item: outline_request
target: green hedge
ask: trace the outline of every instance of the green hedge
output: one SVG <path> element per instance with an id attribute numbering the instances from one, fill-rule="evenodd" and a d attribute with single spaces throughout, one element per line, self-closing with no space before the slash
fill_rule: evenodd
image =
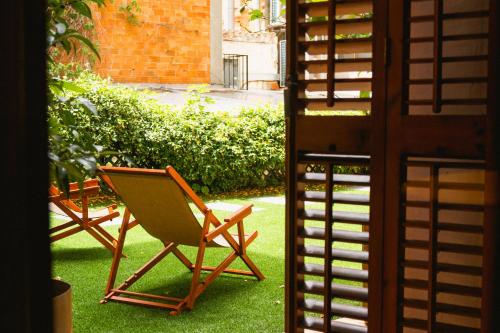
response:
<path id="1" fill-rule="evenodd" d="M 282 184 L 284 177 L 284 150 L 285 136 L 283 107 L 265 106 L 245 109 L 236 117 L 224 113 L 207 111 L 206 107 L 210 100 L 203 95 L 198 88 L 189 92 L 185 105 L 180 107 L 160 105 L 147 93 L 135 91 L 131 89 L 115 86 L 91 74 L 84 73 L 74 82 L 84 89 L 79 95 L 86 98 L 96 106 L 97 113 L 93 115 L 83 111 L 78 103 L 62 104 L 73 116 L 77 132 L 63 131 L 66 138 L 76 143 L 87 142 L 102 146 L 106 150 L 120 152 L 100 158 L 100 163 L 118 166 L 131 166 L 147 168 L 163 168 L 171 164 L 192 185 L 195 190 L 204 193 L 213 193 Z M 58 117 L 65 112 L 53 109 L 49 113 L 50 117 Z M 76 138 L 73 133 L 79 134 Z"/>

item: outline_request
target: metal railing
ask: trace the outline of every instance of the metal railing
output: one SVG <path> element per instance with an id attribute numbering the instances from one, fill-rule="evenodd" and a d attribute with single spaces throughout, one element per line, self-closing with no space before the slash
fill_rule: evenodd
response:
<path id="1" fill-rule="evenodd" d="M 223 57 L 224 79 L 224 87 L 227 88 L 237 89 L 241 90 L 244 89 L 248 90 L 248 55 L 228 54 L 224 54 Z"/>

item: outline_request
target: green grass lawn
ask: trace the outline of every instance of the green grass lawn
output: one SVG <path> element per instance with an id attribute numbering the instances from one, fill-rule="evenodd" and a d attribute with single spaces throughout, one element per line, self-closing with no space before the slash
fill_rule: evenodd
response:
<path id="1" fill-rule="evenodd" d="M 73 320 L 74 332 L 193 332 L 284 332 L 284 234 L 285 204 L 264 202 L 256 198 L 233 198 L 222 199 L 217 201 L 232 204 L 241 205 L 251 202 L 255 205 L 253 214 L 245 220 L 246 233 L 258 229 L 259 235 L 248 249 L 248 253 L 267 278 L 259 283 L 255 278 L 226 275 L 222 275 L 211 284 L 197 300 L 193 311 L 183 311 L 179 316 L 169 316 L 166 311 L 111 302 L 102 306 L 99 302 L 103 296 L 111 262 L 111 254 L 89 235 L 83 232 L 54 243 L 52 247 L 53 267 L 53 276 L 58 277 L 72 285 L 73 299 Z M 133 291 L 163 294 L 169 296 L 185 296 L 189 288 L 191 274 L 173 255 L 169 255 L 158 265 L 129 289 Z M 121 282 L 161 249 L 161 243 L 147 234 L 142 228 L 137 227 L 129 231 L 123 252 L 129 257 L 122 260 L 117 282 Z M 206 251 L 207 264 L 214 265 L 230 253 L 228 249 L 210 249 Z M 197 248 L 181 246 L 181 250 L 194 262 Z M 230 212 L 215 209 L 215 214 L 221 219 L 230 214 Z M 112 235 L 117 235 L 118 225 L 105 227 Z M 247 268 L 237 259 L 231 268 Z M 353 210 L 351 207 L 340 207 L 344 210 Z M 53 218 L 52 223 L 57 224 L 58 220 Z"/>
<path id="2" fill-rule="evenodd" d="M 228 275 L 222 275 L 211 284 L 197 300 L 193 311 L 183 311 L 179 316 L 170 316 L 165 311 L 110 302 L 104 305 L 98 304 L 103 295 L 111 262 L 111 254 L 88 234 L 82 232 L 57 242 L 52 245 L 53 265 L 53 276 L 59 277 L 72 285 L 73 297 L 73 323 L 75 332 L 157 332 L 283 332 L 284 298 L 284 205 L 268 203 L 245 199 L 230 199 L 222 202 L 241 205 L 251 201 L 257 206 L 250 218 L 245 220 L 246 231 L 259 230 L 259 235 L 248 249 L 248 253 L 267 278 L 260 282 L 253 278 Z M 191 273 L 173 256 L 169 255 L 157 266 L 131 287 L 131 290 L 163 294 L 171 296 L 184 296 L 189 288 Z M 129 231 L 124 251 L 129 258 L 123 260 L 117 281 L 121 282 L 161 249 L 162 244 L 150 236 L 139 226 Z M 227 249 L 211 249 L 205 253 L 209 264 L 216 264 L 231 252 Z M 193 262 L 196 254 L 196 248 L 188 247 L 180 248 Z M 214 213 L 221 219 L 231 213 L 215 209 Z M 108 226 L 107 230 L 116 236 L 118 226 Z M 246 268 L 238 259 L 231 267 Z"/>

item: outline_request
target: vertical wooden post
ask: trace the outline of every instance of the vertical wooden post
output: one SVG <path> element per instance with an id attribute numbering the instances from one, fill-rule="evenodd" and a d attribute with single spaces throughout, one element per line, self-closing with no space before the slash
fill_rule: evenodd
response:
<path id="1" fill-rule="evenodd" d="M 434 42 L 433 77 L 433 113 L 441 113 L 442 84 L 442 50 L 443 8 L 443 0 L 435 0 L 434 13 Z"/>
<path id="2" fill-rule="evenodd" d="M 324 332 L 328 333 L 332 332 L 331 322 L 333 314 L 332 313 L 332 290 L 331 286 L 333 278 L 332 275 L 332 266 L 333 262 L 332 253 L 333 236 L 332 238 L 333 220 L 332 216 L 333 206 L 333 167 L 331 163 L 327 163 L 325 172 L 326 176 L 325 191 L 325 239 L 324 278 Z"/>
<path id="3" fill-rule="evenodd" d="M 328 7 L 328 48 L 327 55 L 328 59 L 327 82 L 327 106 L 330 107 L 334 106 L 335 102 L 334 94 L 335 92 L 335 68 L 336 36 L 336 0 L 329 0 Z"/>
<path id="4" fill-rule="evenodd" d="M 49 222 L 47 206 L 48 168 L 47 139 L 46 32 L 45 14 L 46 10 L 46 1 L 17 0 L 4 2 L 0 17 L 0 34 L 3 46 L 2 51 L 0 93 L 2 104 L 0 127 L 1 185 L 9 191 L 2 201 L 3 208 L 0 213 L 0 219 L 3 223 L 0 241 L 4 255 L 2 259 L 2 272 L 1 299 L 9 302 L 0 315 L 0 332 L 28 332 L 33 331 L 52 332 L 52 311 L 51 300 L 52 288 L 49 238 L 48 234 Z"/>
<path id="5" fill-rule="evenodd" d="M 436 321 L 436 284 L 437 274 L 436 270 L 437 262 L 437 256 L 438 248 L 437 250 L 438 236 L 438 208 L 439 174 L 439 167 L 433 164 L 430 168 L 430 196 L 429 219 L 429 237 L 428 260 L 428 307 L 428 320 L 427 325 L 428 332 L 434 332 Z"/>
<path id="6" fill-rule="evenodd" d="M 290 332 L 295 331 L 298 326 L 298 320 L 296 312 L 297 306 L 295 300 L 295 296 L 298 290 L 296 280 L 298 269 L 295 259 L 297 255 L 297 248 L 296 244 L 297 234 L 295 223 L 297 217 L 296 196 L 296 192 L 297 186 L 296 181 L 297 177 L 296 162 L 297 161 L 295 140 L 296 132 L 297 94 L 297 62 L 298 46 L 296 42 L 298 34 L 298 27 L 299 5 L 297 0 L 286 0 L 286 19 L 289 23 L 286 30 L 287 66 L 285 98 L 286 148 L 287 153 L 286 158 L 286 213 L 285 236 L 286 241 L 285 252 L 285 284 L 286 288 L 285 299 L 285 331 Z"/>
<path id="7" fill-rule="evenodd" d="M 500 95 L 498 91 L 500 83 L 500 64 L 498 60 L 500 56 L 500 5 L 498 0 L 490 0 L 489 19 L 488 64 L 488 92 L 487 127 L 486 162 L 485 189 L 485 205 L 483 247 L 488 250 L 484 252 L 483 259 L 482 301 L 481 332 L 483 333 L 500 331 L 500 320 L 494 316 L 500 313 L 500 225 L 500 116 L 499 112 L 500 102 Z"/>

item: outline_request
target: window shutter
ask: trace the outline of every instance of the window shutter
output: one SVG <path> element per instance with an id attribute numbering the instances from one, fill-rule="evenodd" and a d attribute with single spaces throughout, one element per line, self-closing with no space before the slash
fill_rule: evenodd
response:
<path id="1" fill-rule="evenodd" d="M 279 42 L 279 53 L 280 51 L 279 57 L 280 83 L 280 87 L 284 87 L 286 82 L 286 40 L 283 40 Z"/>
<path id="2" fill-rule="evenodd" d="M 271 24 L 273 24 L 278 23 L 280 15 L 280 0 L 272 0 L 270 1 L 271 9 L 270 11 L 271 15 Z"/>
<path id="3" fill-rule="evenodd" d="M 286 325 L 286 332 L 346 332 L 350 333 L 421 332 L 496 332 L 494 302 L 497 285 L 493 271 L 495 264 L 493 257 L 500 211 L 498 133 L 497 69 L 498 47 L 498 9 L 491 0 L 440 0 L 412 1 L 390 0 L 288 0 L 287 5 L 287 84 L 285 110 L 287 124 Z"/>

